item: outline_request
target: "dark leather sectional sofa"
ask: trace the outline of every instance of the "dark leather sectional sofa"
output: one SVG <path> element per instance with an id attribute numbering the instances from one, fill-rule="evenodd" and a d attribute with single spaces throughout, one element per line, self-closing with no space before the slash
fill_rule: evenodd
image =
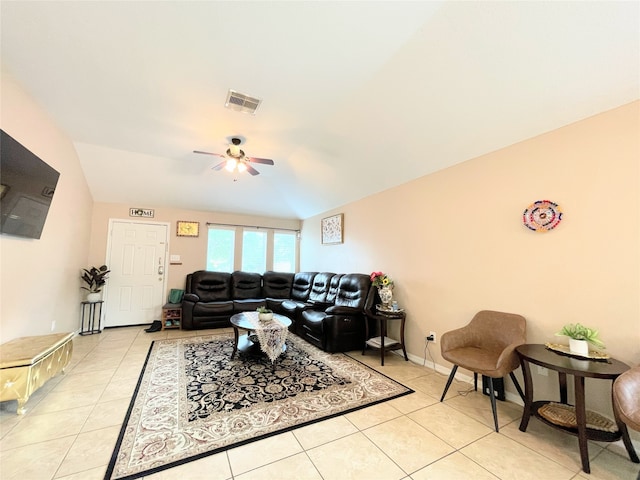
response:
<path id="1" fill-rule="evenodd" d="M 185 292 L 182 304 L 182 327 L 189 330 L 196 329 L 226 327 L 230 326 L 230 317 L 236 313 L 255 310 L 260 306 L 265 305 L 275 312 L 285 315 L 292 320 L 291 331 L 316 346 L 328 352 L 339 352 L 360 349 L 364 346 L 366 310 L 370 310 L 376 301 L 376 290 L 372 287 L 369 275 L 355 273 L 347 274 L 336 274 L 328 272 L 300 272 L 295 274 L 269 271 L 262 274 L 237 271 L 232 273 L 205 271 L 197 271 L 187 276 Z"/>

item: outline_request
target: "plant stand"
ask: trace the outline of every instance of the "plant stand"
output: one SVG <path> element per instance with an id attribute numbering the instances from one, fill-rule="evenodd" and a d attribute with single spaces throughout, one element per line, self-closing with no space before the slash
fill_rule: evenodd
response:
<path id="1" fill-rule="evenodd" d="M 82 315 L 81 318 L 81 329 L 79 333 L 81 335 L 92 335 L 101 333 L 101 328 L 100 330 L 102 306 L 104 301 L 91 302 L 85 301 L 81 302 Z M 95 324 L 97 316 L 97 326 Z M 85 326 L 85 321 L 86 323 L 86 329 Z"/>

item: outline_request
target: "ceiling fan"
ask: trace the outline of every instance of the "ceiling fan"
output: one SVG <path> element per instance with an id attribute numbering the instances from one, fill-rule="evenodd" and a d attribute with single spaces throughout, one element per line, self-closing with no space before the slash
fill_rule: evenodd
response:
<path id="1" fill-rule="evenodd" d="M 211 168 L 217 171 L 223 168 L 231 172 L 235 171 L 242 172 L 247 171 L 252 175 L 257 175 L 260 173 L 248 163 L 255 163 L 269 165 L 274 165 L 274 161 L 270 159 L 259 158 L 255 157 L 247 157 L 242 149 L 240 149 L 241 139 L 235 137 L 231 139 L 231 143 L 226 151 L 226 154 L 221 154 L 194 150 L 194 153 L 211 155 L 221 157 L 225 159 L 224 161 Z"/>

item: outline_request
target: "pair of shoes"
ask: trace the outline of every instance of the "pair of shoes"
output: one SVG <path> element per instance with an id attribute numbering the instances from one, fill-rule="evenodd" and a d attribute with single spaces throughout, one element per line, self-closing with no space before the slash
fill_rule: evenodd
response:
<path id="1" fill-rule="evenodd" d="M 162 328 L 162 323 L 158 320 L 154 320 L 152 324 L 149 328 L 145 329 L 145 332 L 149 332 L 148 333 L 160 331 Z"/>

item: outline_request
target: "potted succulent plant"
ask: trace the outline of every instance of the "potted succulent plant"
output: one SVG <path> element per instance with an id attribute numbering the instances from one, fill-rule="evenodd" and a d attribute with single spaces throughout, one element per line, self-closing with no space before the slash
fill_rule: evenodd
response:
<path id="1" fill-rule="evenodd" d="M 261 306 L 257 309 L 259 320 L 262 321 L 269 321 L 273 319 L 273 312 L 265 306 Z"/>
<path id="2" fill-rule="evenodd" d="M 583 355 L 588 355 L 589 351 L 589 343 L 598 348 L 606 348 L 604 343 L 599 339 L 597 330 L 583 326 L 579 323 L 574 324 L 568 324 L 564 326 L 561 331 L 556 333 L 557 336 L 565 336 L 569 337 L 569 347 L 571 352 Z"/>
<path id="3" fill-rule="evenodd" d="M 81 278 L 87 286 L 80 287 L 84 290 L 88 291 L 87 301 L 93 303 L 100 300 L 100 293 L 107 280 L 110 271 L 106 265 L 103 265 L 99 267 L 92 267 L 89 269 L 84 269 Z"/>

